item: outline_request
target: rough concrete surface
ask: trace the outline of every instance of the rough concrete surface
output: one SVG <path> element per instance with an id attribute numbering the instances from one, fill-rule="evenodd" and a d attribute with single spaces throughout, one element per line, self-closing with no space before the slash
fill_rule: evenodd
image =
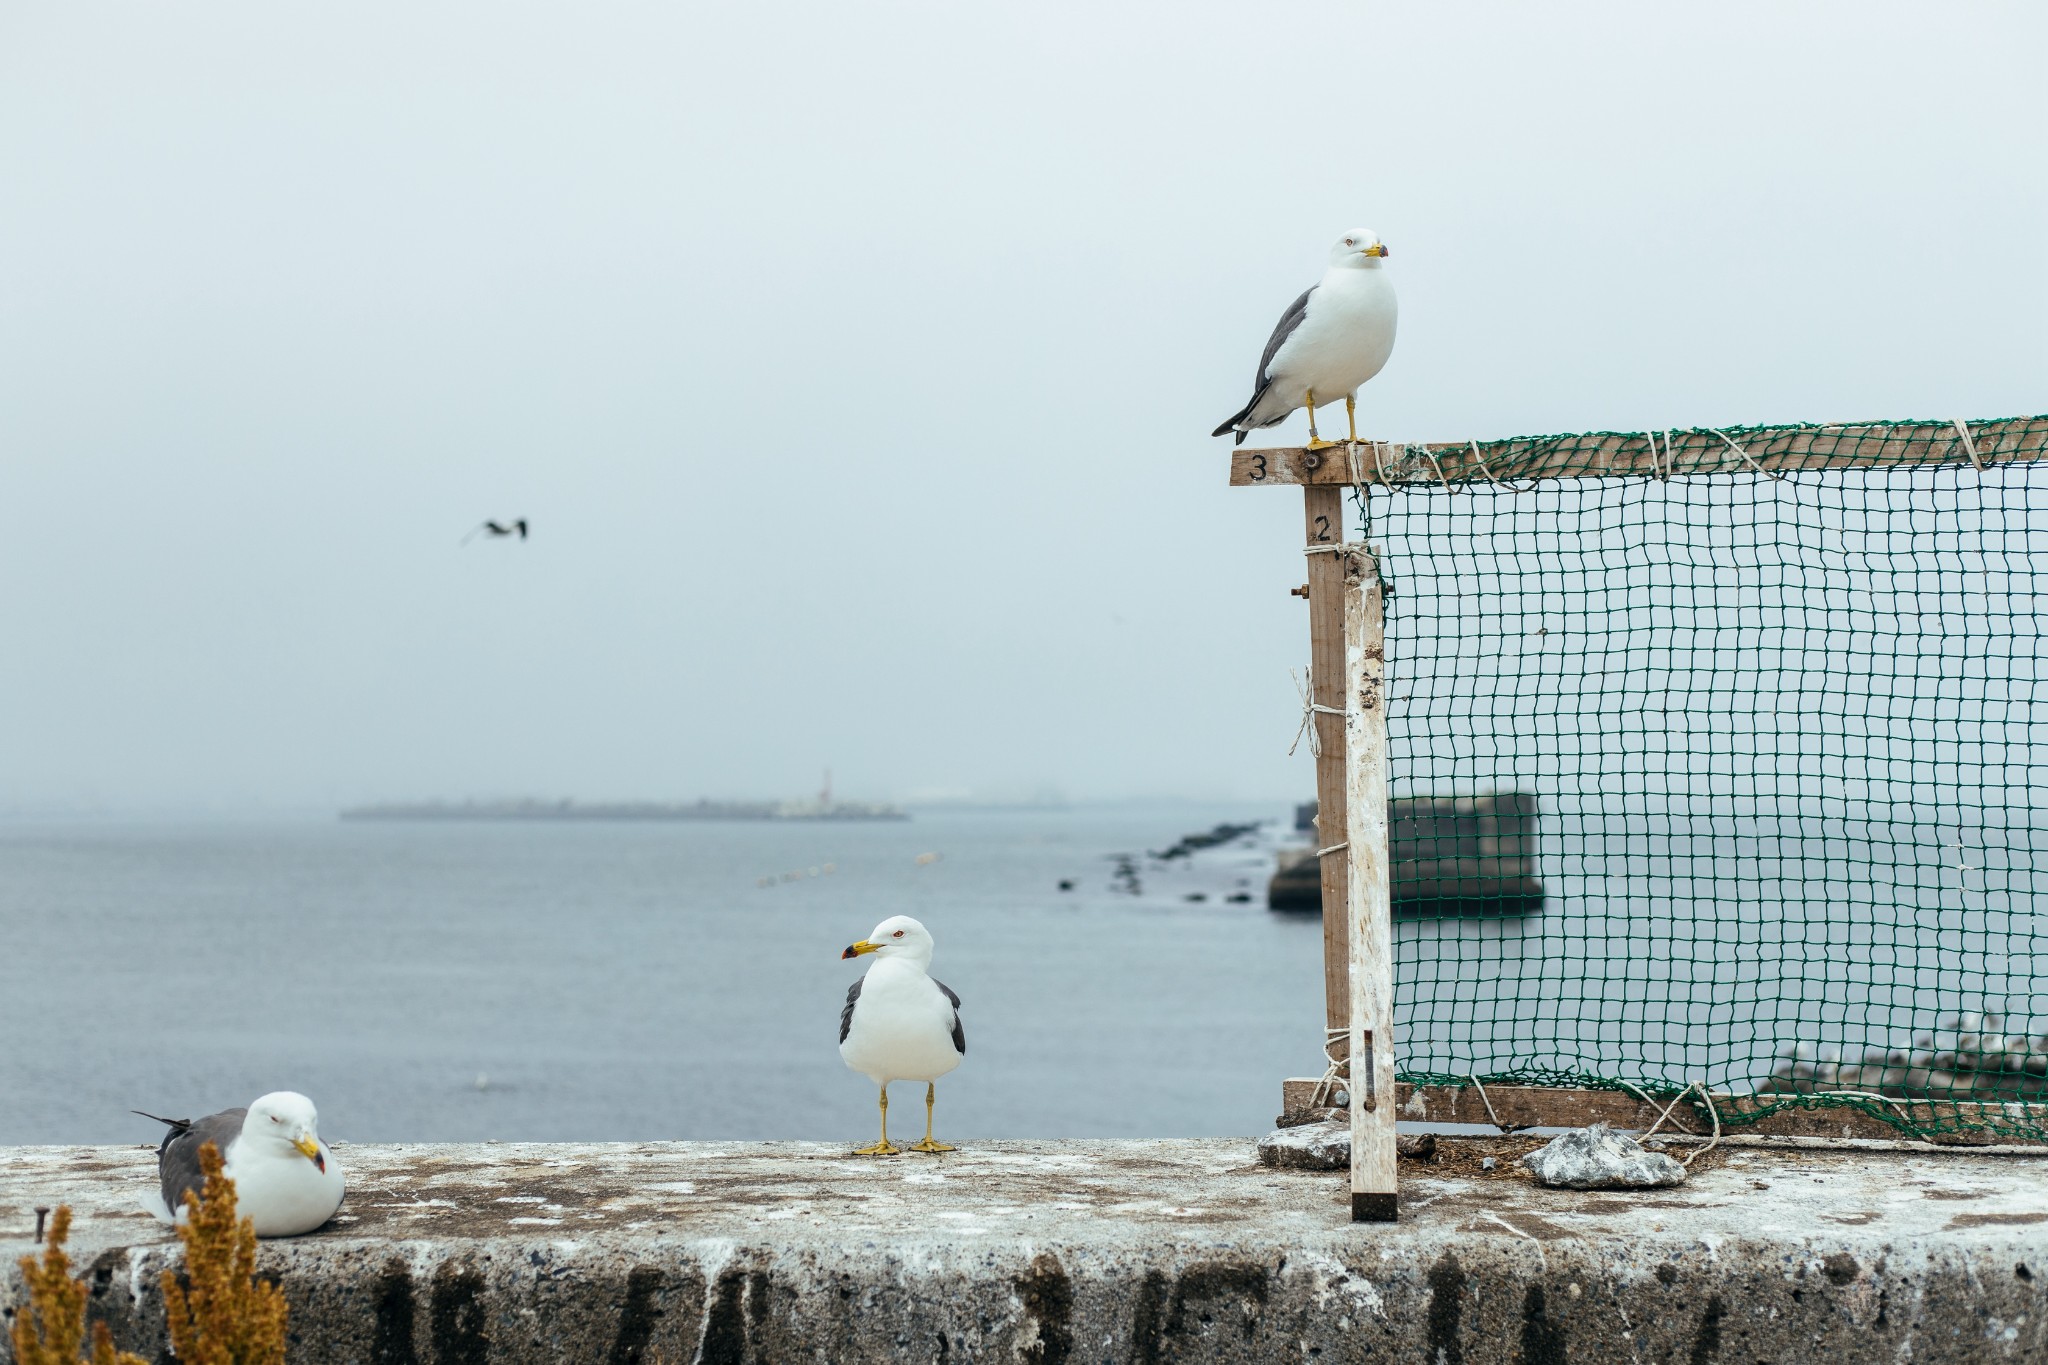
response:
<path id="1" fill-rule="evenodd" d="M 1249 1140 L 977 1143 L 946 1157 L 853 1158 L 839 1147 L 786 1144 L 340 1146 L 350 1190 L 339 1221 L 314 1236 L 264 1243 L 261 1262 L 292 1304 L 292 1360 L 380 1365 L 503 1362 L 1144 1362 L 1392 1361 L 1455 1365 L 2048 1360 L 2048 1163 L 2017 1157 L 1748 1151 L 1700 1162 L 1685 1188 L 1629 1193 L 1543 1190 L 1506 1159 L 1487 1177 L 1441 1142 L 1437 1166 L 1403 1162 L 1400 1223 L 1350 1225 L 1342 1176 L 1262 1167 Z M 161 1269 L 176 1258 L 176 1241 L 136 1206 L 154 1171 L 149 1148 L 0 1148 L 0 1306 L 14 1312 L 37 1205 L 70 1204 L 79 1216 L 71 1251 L 92 1284 L 91 1309 L 127 1348 L 162 1359 Z"/>

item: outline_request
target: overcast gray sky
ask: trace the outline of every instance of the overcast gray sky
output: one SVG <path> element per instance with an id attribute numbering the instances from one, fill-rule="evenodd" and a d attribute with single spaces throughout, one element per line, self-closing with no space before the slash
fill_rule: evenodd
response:
<path id="1" fill-rule="evenodd" d="M 1306 643 L 1297 494 L 1225 488 L 1226 443 L 1206 433 L 1242 402 L 1265 334 L 1344 228 L 1370 225 L 1389 242 L 1404 316 L 1394 361 L 1363 393 L 1364 426 L 1391 439 L 1869 417 L 1984 417 L 2048 411 L 2047 9 L 2038 5 L 512 4 L 12 4 L 0 10 L 0 809 L 315 808 L 365 798 L 531 793 L 596 798 L 798 794 L 828 762 L 850 795 L 1058 788 L 1073 797 L 1305 795 L 1309 759 L 1285 757 Z M 531 541 L 456 544 L 480 518 L 528 516 Z"/>

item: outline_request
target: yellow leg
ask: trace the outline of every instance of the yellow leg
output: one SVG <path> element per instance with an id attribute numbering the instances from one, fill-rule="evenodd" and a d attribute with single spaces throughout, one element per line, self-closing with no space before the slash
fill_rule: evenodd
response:
<path id="1" fill-rule="evenodd" d="M 1354 445 L 1358 442 L 1355 417 L 1355 394 L 1347 394 L 1346 401 L 1347 418 L 1349 429 L 1349 442 Z"/>
<path id="2" fill-rule="evenodd" d="M 1332 447 L 1339 443 L 1319 439 L 1316 426 L 1315 410 L 1316 404 L 1313 390 L 1307 390 L 1306 395 L 1306 404 L 1310 433 L 1307 449 L 1316 450 Z"/>
<path id="3" fill-rule="evenodd" d="M 956 1150 L 954 1147 L 936 1142 L 932 1135 L 932 1113 L 935 1095 L 935 1086 L 928 1081 L 926 1102 L 927 1112 L 927 1126 L 925 1136 L 920 1142 L 913 1144 L 909 1150 L 936 1153 Z"/>
<path id="4" fill-rule="evenodd" d="M 880 1091 L 879 1104 L 881 1123 L 881 1138 L 876 1144 L 854 1150 L 854 1155 L 890 1155 L 899 1154 L 901 1150 L 889 1142 L 887 1136 L 887 1114 L 888 1102 L 885 1084 Z"/>

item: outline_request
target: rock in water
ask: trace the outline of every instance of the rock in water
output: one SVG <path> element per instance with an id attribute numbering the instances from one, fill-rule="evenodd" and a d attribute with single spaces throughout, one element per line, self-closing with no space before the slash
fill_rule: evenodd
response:
<path id="1" fill-rule="evenodd" d="M 1653 1188 L 1680 1185 L 1686 1178 L 1686 1169 L 1667 1154 L 1645 1150 L 1634 1138 L 1610 1130 L 1605 1123 L 1595 1123 L 1587 1128 L 1566 1133 L 1521 1159 L 1541 1185 L 1578 1189 Z"/>

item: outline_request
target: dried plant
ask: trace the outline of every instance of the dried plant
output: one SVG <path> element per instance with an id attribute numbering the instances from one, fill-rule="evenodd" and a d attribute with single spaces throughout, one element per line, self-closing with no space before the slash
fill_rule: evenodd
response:
<path id="1" fill-rule="evenodd" d="M 70 1278 L 68 1257 L 63 1250 L 72 1217 L 68 1205 L 55 1208 L 42 1263 L 30 1255 L 19 1262 L 29 1296 L 29 1304 L 16 1314 L 10 1333 L 15 1365 L 77 1365 L 84 1336 L 87 1291 L 83 1282 Z M 115 1349 L 105 1322 L 93 1324 L 92 1365 L 147 1365 L 143 1358 Z"/>
<path id="2" fill-rule="evenodd" d="M 278 1287 L 255 1277 L 257 1238 L 252 1220 L 237 1220 L 234 1184 L 223 1172 L 223 1159 L 214 1143 L 203 1143 L 199 1155 L 205 1182 L 200 1195 L 185 1194 L 188 1219 L 176 1229 L 186 1251 L 183 1275 L 165 1270 L 162 1284 L 173 1351 L 180 1365 L 283 1365 L 288 1307 Z"/>

